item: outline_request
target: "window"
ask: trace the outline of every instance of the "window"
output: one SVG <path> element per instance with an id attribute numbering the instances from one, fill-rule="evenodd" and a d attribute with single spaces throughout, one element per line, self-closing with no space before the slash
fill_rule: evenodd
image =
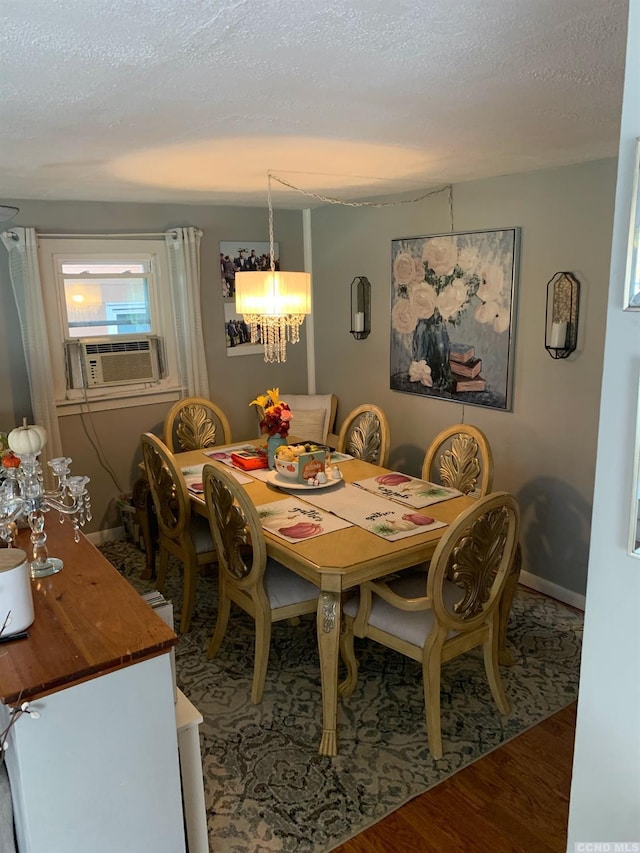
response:
<path id="1" fill-rule="evenodd" d="M 174 395 L 178 388 L 176 346 L 168 276 L 167 252 L 164 240 L 41 238 L 39 244 L 41 273 L 57 405 L 70 412 L 74 404 L 87 400 L 123 399 L 122 405 L 139 404 L 141 396 L 148 396 L 147 402 L 155 401 L 158 395 L 170 391 Z"/>
<path id="2" fill-rule="evenodd" d="M 151 312 L 149 298 L 149 280 L 152 276 L 151 262 L 147 260 L 141 263 L 101 262 L 71 263 L 57 258 L 57 276 L 64 292 L 66 315 L 67 337 L 89 337 L 107 335 L 151 332 Z M 116 320 L 113 325 L 107 320 Z"/>

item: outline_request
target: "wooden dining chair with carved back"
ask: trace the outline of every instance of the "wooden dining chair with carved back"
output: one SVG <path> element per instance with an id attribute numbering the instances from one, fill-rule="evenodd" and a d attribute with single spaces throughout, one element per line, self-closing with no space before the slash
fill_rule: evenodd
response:
<path id="1" fill-rule="evenodd" d="M 494 478 L 494 461 L 490 444 L 484 432 L 477 427 L 466 424 L 456 424 L 445 429 L 434 438 L 426 452 L 423 463 L 421 478 L 457 489 L 466 494 L 472 494 L 481 497 L 491 492 Z M 500 607 L 507 613 L 510 613 L 522 566 L 522 549 L 518 542 Z M 500 645 L 500 664 L 511 665 L 515 662 L 513 656 L 506 646 L 506 637 L 503 636 Z M 504 618 L 501 622 L 503 634 L 506 633 L 508 619 Z"/>
<path id="2" fill-rule="evenodd" d="M 452 523 L 436 548 L 428 574 L 399 572 L 394 579 L 366 582 L 360 586 L 360 597 L 347 600 L 343 609 L 345 624 L 341 639 L 341 653 L 347 669 L 347 676 L 340 686 L 340 694 L 346 698 L 356 687 L 358 666 L 354 650 L 354 637 L 369 638 L 420 663 L 422 668 L 427 736 L 431 754 L 436 760 L 443 756 L 440 701 L 442 664 L 478 646 L 482 648 L 486 675 L 493 698 L 502 714 L 509 713 L 509 704 L 501 680 L 498 665 L 498 610 L 516 548 L 519 525 L 519 508 L 514 496 L 504 492 L 496 492 L 478 500 Z"/>
<path id="3" fill-rule="evenodd" d="M 319 592 L 318 588 L 267 555 L 265 539 L 258 512 L 246 491 L 224 467 L 214 463 L 206 465 L 203 470 L 204 491 L 212 537 L 217 550 L 219 571 L 218 610 L 214 632 L 207 651 L 207 658 L 212 659 L 220 648 L 227 630 L 232 601 L 255 620 L 255 650 L 251 700 L 255 705 L 261 701 L 266 677 L 270 646 L 272 623 L 316 612 Z"/>
<path id="4" fill-rule="evenodd" d="M 215 445 L 230 444 L 232 440 L 230 424 L 226 415 L 218 405 L 211 401 L 201 397 L 188 397 L 177 402 L 170 410 L 165 419 L 163 432 L 164 442 L 172 453 L 207 448 Z"/>
<path id="5" fill-rule="evenodd" d="M 441 431 L 430 444 L 425 454 L 422 469 L 422 479 L 457 489 L 465 494 L 486 495 L 491 491 L 493 483 L 493 456 L 489 442 L 485 434 L 476 426 L 464 424 L 455 424 Z"/>
<path id="6" fill-rule="evenodd" d="M 373 404 L 366 403 L 357 407 L 350 412 L 342 423 L 339 434 L 337 450 L 368 462 L 385 467 L 388 461 L 390 442 L 390 432 L 387 417 L 381 408 Z"/>
<path id="7" fill-rule="evenodd" d="M 159 438 L 149 432 L 141 435 L 142 455 L 157 519 L 159 558 L 157 585 L 159 592 L 164 589 L 170 554 L 183 563 L 183 600 L 181 609 L 180 632 L 189 631 L 195 599 L 198 575 L 201 567 L 215 563 L 216 555 L 207 519 L 193 512 L 191 508 L 191 501 L 183 475 L 171 451 Z"/>

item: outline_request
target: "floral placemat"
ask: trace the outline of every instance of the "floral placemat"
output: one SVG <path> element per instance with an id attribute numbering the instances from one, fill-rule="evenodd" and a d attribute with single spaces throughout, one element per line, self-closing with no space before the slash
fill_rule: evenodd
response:
<path id="1" fill-rule="evenodd" d="M 338 530 L 353 526 L 350 522 L 308 504 L 295 498 L 288 498 L 283 500 L 257 506 L 257 510 L 263 527 L 270 532 L 292 543 L 298 542 Z"/>
<path id="2" fill-rule="evenodd" d="M 185 480 L 188 490 L 197 495 L 202 495 L 204 491 L 202 474 L 205 463 L 197 465 L 183 467 L 181 470 Z M 232 473 L 235 479 L 241 484 L 251 483 L 252 478 L 234 469 Z"/>
<path id="3" fill-rule="evenodd" d="M 324 491 L 311 491 L 305 494 L 306 501 L 351 522 L 360 527 L 390 541 L 394 541 L 442 527 L 448 526 L 443 522 L 438 521 L 421 512 L 413 511 L 396 503 L 368 492 L 361 488 L 346 483 L 340 487 Z"/>
<path id="4" fill-rule="evenodd" d="M 461 496 L 461 492 L 455 489 L 446 487 L 406 475 L 400 472 L 389 472 L 374 477 L 354 482 L 354 485 L 379 496 L 403 503 L 415 508 L 420 508 Z"/>
<path id="5" fill-rule="evenodd" d="M 264 448 L 260 448 L 250 444 L 243 444 L 227 447 L 222 449 L 214 448 L 204 451 L 205 455 L 215 460 L 231 467 L 235 467 L 231 455 L 234 453 L 247 453 L 257 455 L 265 452 Z"/>

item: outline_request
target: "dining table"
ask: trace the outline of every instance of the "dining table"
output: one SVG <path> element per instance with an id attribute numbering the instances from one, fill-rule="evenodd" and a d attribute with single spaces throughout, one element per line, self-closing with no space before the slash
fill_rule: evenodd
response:
<path id="1" fill-rule="evenodd" d="M 437 526 L 412 534 L 399 534 L 401 538 L 388 539 L 357 523 L 346 522 L 338 529 L 300 541 L 285 538 L 263 525 L 268 555 L 317 586 L 319 590 L 316 621 L 317 641 L 320 665 L 322 704 L 322 733 L 318 752 L 324 756 L 336 756 L 338 751 L 337 720 L 339 689 L 339 645 L 343 599 L 362 583 L 428 563 L 448 526 L 477 499 L 460 493 L 414 512 L 427 513 Z M 342 478 L 317 491 L 285 482 L 267 472 L 238 471 L 238 476 L 255 506 L 259 509 L 290 499 L 292 495 L 304 506 L 314 507 L 314 502 L 331 507 L 330 494 L 341 508 L 337 511 L 343 517 L 352 515 L 351 506 L 357 515 L 358 501 L 371 499 L 373 495 L 351 484 L 375 481 L 377 477 L 399 473 L 350 456 L 337 464 Z M 499 634 L 500 662 L 508 665 L 513 661 L 506 645 L 507 624 L 520 569 L 519 560 L 514 560 L 507 588 L 501 605 Z M 214 451 L 195 450 L 176 454 L 176 461 L 183 471 L 200 471 L 203 464 L 218 464 L 228 449 L 216 447 Z M 205 516 L 207 512 L 202 491 L 190 491 L 193 510 Z M 411 507 L 396 503 L 397 510 L 412 518 Z M 242 445 L 259 444 L 258 439 Z"/>

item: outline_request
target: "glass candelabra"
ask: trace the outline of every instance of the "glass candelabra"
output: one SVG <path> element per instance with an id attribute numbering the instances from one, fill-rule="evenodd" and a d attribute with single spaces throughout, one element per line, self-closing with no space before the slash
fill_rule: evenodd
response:
<path id="1" fill-rule="evenodd" d="M 22 453 L 19 467 L 6 469 L 6 478 L 0 489 L 0 537 L 11 546 L 15 536 L 15 523 L 25 518 L 31 530 L 32 556 L 30 567 L 32 578 L 42 578 L 59 572 L 63 566 L 63 561 L 48 554 L 46 543 L 47 536 L 44 530 L 45 522 L 45 513 L 52 509 L 60 513 L 60 524 L 68 516 L 73 527 L 75 542 L 80 540 L 79 530 L 91 517 L 90 497 L 85 487 L 91 478 L 84 476 L 70 476 L 71 458 L 59 457 L 47 462 L 56 478 L 56 487 L 49 491 L 44 489 L 42 469 L 38 459 L 39 453 Z"/>

